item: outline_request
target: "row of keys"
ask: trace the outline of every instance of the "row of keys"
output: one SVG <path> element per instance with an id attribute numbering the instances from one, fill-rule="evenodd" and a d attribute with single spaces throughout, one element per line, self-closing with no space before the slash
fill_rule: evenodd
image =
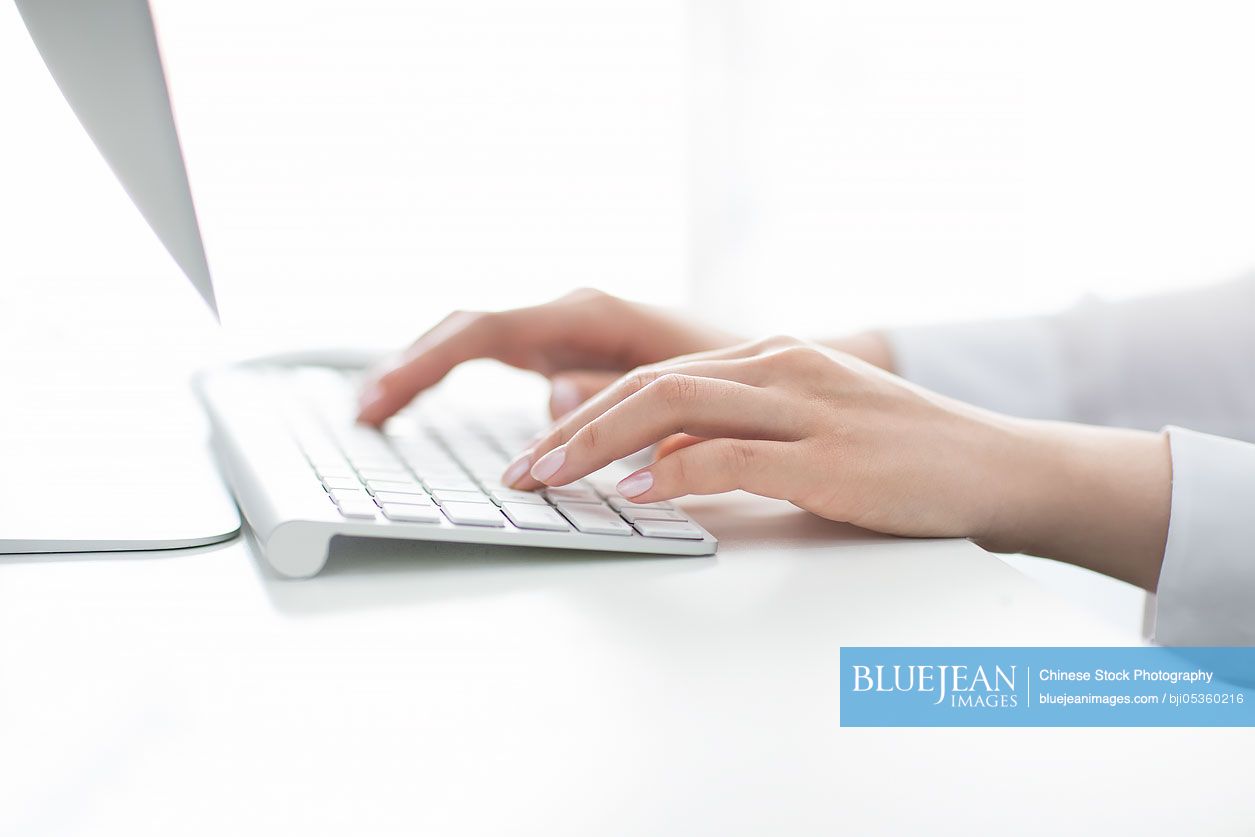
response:
<path id="1" fill-rule="evenodd" d="M 497 505 L 486 498 L 471 500 L 458 497 L 459 492 L 433 492 L 432 496 L 423 493 L 378 492 L 374 494 L 352 489 L 329 489 L 328 494 L 343 516 L 354 519 L 373 519 L 380 511 L 390 520 L 406 522 L 439 523 L 444 514 L 453 524 L 499 528 L 504 526 L 503 513 L 516 528 L 549 531 L 569 531 L 572 525 L 581 533 L 629 536 L 634 530 L 644 537 L 701 539 L 702 531 L 673 509 L 659 508 L 626 509 L 618 514 L 609 505 L 560 500 L 555 507 L 531 502 L 504 501 Z M 619 515 L 632 516 L 629 522 Z"/>

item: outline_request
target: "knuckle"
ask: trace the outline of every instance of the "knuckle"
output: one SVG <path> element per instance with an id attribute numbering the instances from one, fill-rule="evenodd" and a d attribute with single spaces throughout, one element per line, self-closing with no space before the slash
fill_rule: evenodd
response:
<path id="1" fill-rule="evenodd" d="M 808 368 L 814 363 L 819 354 L 814 348 L 798 343 L 788 345 L 772 347 L 755 356 L 752 360 L 755 365 L 773 375 L 786 374 L 794 374 L 799 370 Z"/>
<path id="2" fill-rule="evenodd" d="M 597 449 L 601 440 L 601 433 L 596 421 L 585 425 L 573 434 L 568 444 L 591 451 Z"/>
<path id="3" fill-rule="evenodd" d="M 619 302 L 617 298 L 599 289 L 590 287 L 580 287 L 562 297 L 563 301 L 588 305 L 595 308 L 608 307 Z"/>
<path id="4" fill-rule="evenodd" d="M 638 367 L 624 377 L 622 384 L 625 394 L 629 396 L 638 393 L 655 382 L 660 377 L 657 371 L 649 367 Z"/>
<path id="5" fill-rule="evenodd" d="M 700 387 L 696 378 L 676 373 L 667 373 L 658 377 L 654 382 L 651 387 L 666 404 L 673 409 L 692 401 L 698 396 Z"/>
<path id="6" fill-rule="evenodd" d="M 778 359 L 787 363 L 805 366 L 814 364 L 823 357 L 820 352 L 810 346 L 799 344 L 781 349 L 777 354 Z"/>
<path id="7" fill-rule="evenodd" d="M 810 376 L 817 374 L 829 365 L 829 360 L 823 352 L 811 346 L 802 344 L 781 349 L 772 353 L 767 357 L 766 362 L 770 367 L 782 371 L 787 375 L 794 376 L 799 374 Z"/>
<path id="8" fill-rule="evenodd" d="M 674 461 L 675 469 L 675 479 L 679 486 L 687 486 L 691 485 L 689 478 L 689 455 L 687 451 L 680 451 L 679 453 L 670 458 Z"/>
<path id="9" fill-rule="evenodd" d="M 775 335 L 762 339 L 759 343 L 760 350 L 766 351 L 771 350 L 783 349 L 795 346 L 801 345 L 801 341 L 796 338 L 786 335 Z"/>
<path id="10" fill-rule="evenodd" d="M 749 469 L 755 461 L 757 454 L 755 448 L 745 440 L 735 439 L 729 441 L 724 450 L 724 466 L 735 473 L 743 472 Z"/>

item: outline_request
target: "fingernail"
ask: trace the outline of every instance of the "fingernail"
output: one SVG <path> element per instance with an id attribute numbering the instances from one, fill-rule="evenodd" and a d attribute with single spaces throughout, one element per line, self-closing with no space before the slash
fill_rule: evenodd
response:
<path id="1" fill-rule="evenodd" d="M 529 449 L 512 461 L 504 472 L 501 480 L 504 485 L 512 486 L 527 473 L 530 463 L 532 453 Z"/>
<path id="2" fill-rule="evenodd" d="M 372 414 L 384 400 L 385 394 L 382 388 L 377 385 L 373 385 L 359 395 L 357 421 L 376 421 Z"/>
<path id="3" fill-rule="evenodd" d="M 565 462 L 565 447 L 558 447 L 541 457 L 531 468 L 531 476 L 538 481 L 543 482 L 553 477 Z"/>
<path id="4" fill-rule="evenodd" d="M 551 400 L 551 408 L 556 418 L 560 417 L 574 410 L 581 402 L 580 392 L 578 388 L 570 379 L 558 378 L 552 383 Z"/>
<path id="5" fill-rule="evenodd" d="M 373 384 L 360 393 L 358 400 L 359 408 L 364 410 L 373 406 L 383 399 L 384 395 L 384 390 L 377 384 Z"/>
<path id="6" fill-rule="evenodd" d="M 652 474 L 648 471 L 643 471 L 626 477 L 615 486 L 620 494 L 629 499 L 643 494 L 653 486 L 654 480 Z"/>

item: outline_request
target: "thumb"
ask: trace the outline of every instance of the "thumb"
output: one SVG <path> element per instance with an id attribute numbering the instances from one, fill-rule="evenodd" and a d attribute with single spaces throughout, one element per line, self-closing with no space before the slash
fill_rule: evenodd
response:
<path id="1" fill-rule="evenodd" d="M 552 375 L 551 382 L 550 411 L 553 418 L 558 419 L 572 411 L 620 377 L 617 373 L 598 371 L 569 371 Z"/>

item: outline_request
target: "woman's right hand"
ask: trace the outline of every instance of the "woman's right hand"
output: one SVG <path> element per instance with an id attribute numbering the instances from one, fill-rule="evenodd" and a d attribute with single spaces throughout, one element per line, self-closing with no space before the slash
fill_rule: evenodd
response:
<path id="1" fill-rule="evenodd" d="M 360 399 L 359 421 L 378 426 L 462 362 L 487 357 L 547 376 L 552 383 L 550 409 L 555 418 L 565 415 L 628 370 L 681 355 L 726 347 L 741 341 L 735 336 L 693 323 L 651 307 L 619 299 L 601 292 L 584 288 L 543 305 L 500 312 L 454 312 L 414 342 L 397 363 L 368 383 Z"/>

